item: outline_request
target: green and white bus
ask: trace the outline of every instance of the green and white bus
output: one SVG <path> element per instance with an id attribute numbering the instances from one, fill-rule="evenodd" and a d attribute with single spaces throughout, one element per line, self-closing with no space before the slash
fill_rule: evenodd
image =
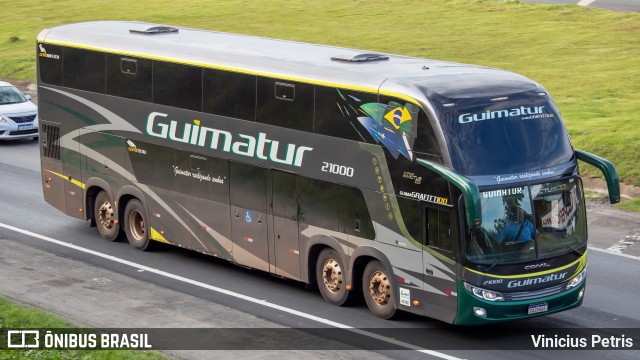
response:
<path id="1" fill-rule="evenodd" d="M 587 238 L 586 216 L 578 159 L 601 168 L 608 183 L 611 202 L 619 202 L 619 184 L 614 166 L 606 160 L 573 148 L 557 107 L 544 87 L 520 75 L 496 69 L 431 60 L 263 38 L 135 22 L 106 21 L 65 25 L 42 31 L 37 38 L 38 80 L 43 188 L 46 201 L 68 215 L 90 222 L 105 240 L 112 241 L 126 237 L 133 247 L 145 251 L 160 242 L 191 249 L 242 265 L 317 286 L 325 301 L 342 306 L 361 295 L 374 315 L 390 319 L 399 309 L 456 324 L 481 324 L 550 314 L 580 306 L 585 289 Z"/>

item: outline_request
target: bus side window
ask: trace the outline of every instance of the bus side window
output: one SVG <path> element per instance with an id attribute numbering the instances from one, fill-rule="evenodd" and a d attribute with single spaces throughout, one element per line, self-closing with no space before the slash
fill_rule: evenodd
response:
<path id="1" fill-rule="evenodd" d="M 197 111 L 202 111 L 202 69 L 198 67 L 159 61 L 154 61 L 153 66 L 153 102 L 159 104 Z"/>
<path id="2" fill-rule="evenodd" d="M 339 217 L 338 184 L 315 179 L 299 176 L 298 181 L 300 216 L 300 222 L 311 225 L 334 231 L 339 231 Z"/>
<path id="3" fill-rule="evenodd" d="M 146 151 L 143 153 L 128 151 L 128 155 L 132 166 L 136 181 L 143 184 L 155 187 L 171 190 L 175 190 L 176 186 L 176 177 L 175 172 L 176 154 L 177 150 L 168 146 L 158 145 L 134 140 L 137 147 Z"/>
<path id="4" fill-rule="evenodd" d="M 38 67 L 41 81 L 47 84 L 54 85 L 62 85 L 63 51 L 62 47 L 46 44 L 38 44 L 38 51 L 40 55 L 38 58 Z"/>
<path id="5" fill-rule="evenodd" d="M 105 69 L 106 57 L 105 53 L 72 48 L 64 48 L 63 80 L 63 86 L 71 88 L 105 94 Z"/>
<path id="6" fill-rule="evenodd" d="M 309 132 L 313 131 L 314 93 L 314 86 L 310 84 L 295 82 L 283 82 L 275 79 L 263 77 L 258 77 L 257 84 L 257 94 L 256 121 L 261 123 L 289 128 Z"/>
<path id="7" fill-rule="evenodd" d="M 193 154 L 188 152 L 176 150 L 176 164 L 173 170 L 175 179 L 176 191 L 199 198 L 224 203 L 228 203 L 228 160 Z"/>
<path id="8" fill-rule="evenodd" d="M 341 185 L 339 187 L 339 203 L 340 225 L 340 231 L 347 234 L 368 239 L 375 239 L 375 232 L 362 190 L 352 187 Z"/>
<path id="9" fill-rule="evenodd" d="M 107 54 L 107 66 L 106 71 L 107 75 L 106 86 L 106 94 L 142 101 L 152 102 L 152 61 L 147 59 L 142 59 L 111 54 Z"/>
<path id="10" fill-rule="evenodd" d="M 231 161 L 229 161 L 230 193 L 230 201 L 231 205 L 237 206 L 242 208 L 251 209 L 262 213 L 266 213 L 266 180 L 267 172 L 265 168 L 255 166 Z"/>
<path id="11" fill-rule="evenodd" d="M 377 94 L 365 93 L 343 89 L 338 89 L 333 87 L 315 86 L 315 106 L 314 129 L 315 133 L 363 142 L 375 142 L 365 126 L 357 118 L 367 115 L 360 109 L 361 106 L 372 103 L 377 103 L 378 99 Z"/>
<path id="12" fill-rule="evenodd" d="M 213 69 L 204 69 L 203 76 L 203 111 L 208 113 L 245 120 L 255 121 L 256 95 L 256 76 Z"/>
<path id="13" fill-rule="evenodd" d="M 417 152 L 429 155 L 426 160 L 434 161 L 438 163 L 442 163 L 442 153 L 439 147 L 434 130 L 425 112 L 421 108 L 418 117 L 418 124 L 417 135 L 414 144 L 414 151 Z M 425 156 L 419 155 L 418 157 L 426 158 Z"/>
<path id="14" fill-rule="evenodd" d="M 431 247 L 451 252 L 453 252 L 455 247 L 454 243 L 455 235 L 455 229 L 451 212 L 447 210 L 439 210 L 431 208 L 426 208 L 427 214 L 427 223 L 428 231 L 427 244 Z"/>
<path id="15" fill-rule="evenodd" d="M 410 235 L 417 241 L 425 245 L 425 237 L 423 234 L 423 214 L 422 209 L 423 207 L 420 201 L 398 196 L 396 197 L 404 223 Z"/>

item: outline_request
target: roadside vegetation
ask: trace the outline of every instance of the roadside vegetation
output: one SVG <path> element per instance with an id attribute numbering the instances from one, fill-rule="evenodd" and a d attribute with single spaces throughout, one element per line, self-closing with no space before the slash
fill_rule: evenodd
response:
<path id="1" fill-rule="evenodd" d="M 168 358 L 157 352 L 151 351 L 135 350 L 62 350 L 52 349 L 38 350 L 30 349 L 28 350 L 4 350 L 0 351 L 0 359 L 28 359 L 51 360 L 65 359 L 76 360 L 117 360 L 121 359 L 144 360 L 160 360 Z M 7 343 L 5 330 L 9 329 L 78 328 L 70 324 L 64 319 L 56 315 L 37 309 L 17 305 L 0 296 L 0 339 L 4 347 Z"/>
<path id="2" fill-rule="evenodd" d="M 640 128 L 636 125 L 640 110 L 640 13 L 617 12 L 572 5 L 549 5 L 527 4 L 516 1 L 470 0 L 387 0 L 357 1 L 349 2 L 334 0 L 315 2 L 296 0 L 251 1 L 241 0 L 209 1 L 181 0 L 159 0 L 149 7 L 147 3 L 116 0 L 81 1 L 77 0 L 56 1 L 34 0 L 19 6 L 4 0 L 0 0 L 4 15 L 0 27 L 0 78 L 35 81 L 35 38 L 40 30 L 66 23 L 104 19 L 136 20 L 325 44 L 497 67 L 520 73 L 537 81 L 546 87 L 558 103 L 575 147 L 606 157 L 615 163 L 624 182 L 640 185 Z M 599 175 L 597 170 L 585 165 L 582 171 L 590 175 Z"/>
<path id="3" fill-rule="evenodd" d="M 635 212 L 640 212 L 640 198 L 636 198 L 636 199 L 627 200 L 623 200 L 618 206 L 618 208 L 628 211 Z"/>
<path id="4" fill-rule="evenodd" d="M 584 195 L 585 199 L 589 202 L 602 203 L 609 204 L 609 199 L 608 195 L 604 192 L 595 191 L 587 189 L 584 189 Z M 640 212 L 640 198 L 630 199 L 623 198 L 621 202 L 615 205 L 618 208 L 626 211 L 633 212 Z"/>

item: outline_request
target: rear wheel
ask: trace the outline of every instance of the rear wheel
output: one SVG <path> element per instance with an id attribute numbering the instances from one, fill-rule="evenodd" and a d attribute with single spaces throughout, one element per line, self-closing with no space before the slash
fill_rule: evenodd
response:
<path id="1" fill-rule="evenodd" d="M 320 252 L 316 264 L 316 279 L 317 285 L 323 297 L 328 302 L 340 306 L 346 304 L 349 298 L 349 291 L 346 290 L 346 276 L 341 258 L 335 250 L 327 248 Z"/>
<path id="2" fill-rule="evenodd" d="M 114 205 L 113 202 L 108 195 L 106 191 L 100 191 L 96 197 L 94 204 L 94 216 L 97 228 L 102 238 L 108 241 L 117 241 L 121 236 L 121 230 L 120 225 L 116 223 L 117 217 L 117 210 Z"/>
<path id="3" fill-rule="evenodd" d="M 142 203 L 136 199 L 132 199 L 126 204 L 124 215 L 124 226 L 127 238 L 130 244 L 135 248 L 144 251 L 153 250 L 152 242 L 149 237 L 148 224 L 147 217 Z"/>
<path id="4" fill-rule="evenodd" d="M 391 280 L 390 273 L 380 261 L 374 260 L 369 262 L 365 268 L 363 276 L 363 292 L 367 305 L 372 313 L 378 317 L 385 319 L 390 319 L 396 314 L 395 297 L 395 290 Z"/>

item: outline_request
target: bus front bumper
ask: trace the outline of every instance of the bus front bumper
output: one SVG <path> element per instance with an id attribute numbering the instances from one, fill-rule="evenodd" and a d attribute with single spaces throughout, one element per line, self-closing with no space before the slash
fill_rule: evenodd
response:
<path id="1" fill-rule="evenodd" d="M 464 287 L 463 281 L 458 280 L 458 309 L 456 318 L 453 324 L 466 325 L 479 325 L 488 324 L 519 319 L 523 319 L 551 314 L 574 308 L 580 306 L 583 300 L 586 280 L 576 287 L 551 296 L 528 300 L 520 301 L 496 301 L 494 302 L 481 299 L 468 292 Z M 547 304 L 548 307 L 546 311 L 532 314 L 528 313 L 530 305 Z M 484 316 L 477 315 L 476 312 L 483 313 L 483 311 L 478 309 L 484 309 Z"/>

